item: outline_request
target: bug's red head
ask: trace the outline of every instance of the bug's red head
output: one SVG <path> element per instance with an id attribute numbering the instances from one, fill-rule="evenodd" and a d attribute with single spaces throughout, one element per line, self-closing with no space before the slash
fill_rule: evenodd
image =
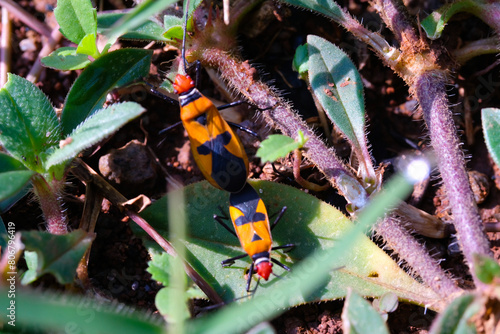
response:
<path id="1" fill-rule="evenodd" d="M 181 94 L 188 91 L 193 88 L 194 88 L 194 83 L 192 79 L 187 75 L 177 74 L 173 85 L 174 90 L 176 94 Z"/>
<path id="2" fill-rule="evenodd" d="M 268 261 L 263 261 L 257 264 L 256 263 L 256 268 L 255 270 L 258 275 L 264 279 L 267 280 L 272 272 L 272 268 L 273 264 Z"/>

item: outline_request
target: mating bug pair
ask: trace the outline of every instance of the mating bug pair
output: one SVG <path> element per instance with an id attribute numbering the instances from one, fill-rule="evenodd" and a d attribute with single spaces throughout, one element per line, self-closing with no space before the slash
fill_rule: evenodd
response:
<path id="1" fill-rule="evenodd" d="M 230 192 L 230 217 L 233 224 L 234 232 L 222 220 L 228 217 L 214 215 L 215 219 L 227 230 L 238 238 L 246 254 L 222 261 L 222 266 L 230 266 L 236 260 L 248 256 L 252 259 L 246 287 L 249 292 L 251 280 L 254 273 L 267 280 L 272 272 L 272 262 L 277 264 L 286 270 L 291 270 L 278 261 L 270 257 L 270 250 L 294 248 L 291 244 L 272 248 L 271 231 L 285 212 L 285 206 L 271 226 L 264 203 L 255 190 L 247 182 L 249 170 L 248 159 L 240 139 L 229 125 L 221 116 L 217 107 L 196 88 L 192 79 L 187 75 L 185 51 L 187 18 L 187 11 L 185 15 L 182 51 L 183 74 L 177 74 L 173 83 L 174 90 L 179 97 L 181 121 L 188 134 L 194 159 L 205 178 L 215 187 Z M 151 89 L 154 94 L 161 95 L 157 90 Z M 186 9 L 190 6 L 187 0 Z"/>

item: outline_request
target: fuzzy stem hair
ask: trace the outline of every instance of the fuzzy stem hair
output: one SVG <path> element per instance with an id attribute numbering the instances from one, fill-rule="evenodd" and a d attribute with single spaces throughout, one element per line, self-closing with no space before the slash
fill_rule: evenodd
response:
<path id="1" fill-rule="evenodd" d="M 49 184 L 41 175 L 37 174 L 31 179 L 34 187 L 34 192 L 38 200 L 46 222 L 47 230 L 50 234 L 62 235 L 68 233 L 68 219 L 66 214 L 62 207 L 62 204 L 60 200 L 60 194 L 62 190 L 61 182 L 56 180 L 55 179 Z"/>

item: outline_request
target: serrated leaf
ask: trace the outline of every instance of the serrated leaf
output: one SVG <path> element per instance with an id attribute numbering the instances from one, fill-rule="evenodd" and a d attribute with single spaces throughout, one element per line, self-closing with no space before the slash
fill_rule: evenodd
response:
<path id="1" fill-rule="evenodd" d="M 125 39 L 148 40 L 163 42 L 168 41 L 162 36 L 165 30 L 162 26 L 155 22 L 149 20 L 120 36 L 120 38 Z M 122 13 L 98 13 L 97 22 L 97 32 L 100 34 L 107 34 L 110 27 L 114 24 L 126 14 Z"/>
<path id="2" fill-rule="evenodd" d="M 481 111 L 482 119 L 482 126 L 484 134 L 486 145 L 491 156 L 497 165 L 500 166 L 500 108 L 486 108 Z"/>
<path id="3" fill-rule="evenodd" d="M 152 51 L 139 49 L 121 49 L 106 54 L 93 62 L 85 69 L 75 82 L 67 96 L 64 108 L 62 112 L 61 121 L 63 134 L 67 135 L 71 132 L 88 117 L 94 113 L 102 107 L 106 98 L 107 93 L 115 87 L 124 85 L 134 80 L 139 79 L 148 75 L 152 56 Z"/>
<path id="4" fill-rule="evenodd" d="M 37 253 L 36 279 L 49 272 L 55 276 L 59 283 L 64 284 L 72 283 L 75 275 L 76 269 L 82 257 L 94 239 L 96 235 L 91 235 L 82 230 L 76 230 L 65 235 L 54 235 L 46 232 L 36 231 L 22 232 L 21 237 L 26 249 Z"/>
<path id="5" fill-rule="evenodd" d="M 0 141 L 8 152 L 15 158 L 23 163 L 27 168 L 37 172 L 44 172 L 43 163 L 47 154 L 50 149 L 58 144 L 61 136 L 61 132 L 58 120 L 55 112 L 50 102 L 40 89 L 27 80 L 13 74 L 9 74 L 7 83 L 0 91 L 0 108 L 2 111 L 0 114 Z"/>
<path id="6" fill-rule="evenodd" d="M 59 23 L 60 29 L 64 36 L 76 44 L 79 44 L 84 37 L 89 34 L 95 34 L 97 26 L 96 20 L 96 9 L 93 8 L 90 0 L 57 0 L 57 6 L 54 11 L 57 22 Z"/>
<path id="7" fill-rule="evenodd" d="M 65 71 L 69 70 L 73 70 L 85 68 L 91 62 L 86 54 L 76 54 L 76 47 L 62 47 L 52 52 L 49 56 L 47 56 L 42 58 L 41 61 L 43 65 L 47 67 Z"/>
<path id="8" fill-rule="evenodd" d="M 287 136 L 277 134 L 275 135 L 269 135 L 268 138 L 261 142 L 260 146 L 256 154 L 256 156 L 260 158 L 263 163 L 268 162 L 274 162 L 279 158 L 286 157 L 288 154 L 296 149 L 300 148 L 300 143 L 291 138 Z"/>
<path id="9" fill-rule="evenodd" d="M 423 20 L 422 19 L 421 25 L 426 33 L 427 37 L 434 40 L 440 38 L 444 29 L 446 25 L 453 15 L 459 12 L 466 11 L 466 12 L 477 13 L 481 5 L 472 0 L 460 0 L 452 3 L 446 4 L 441 7 L 437 10 L 433 12 Z"/>
<path id="10" fill-rule="evenodd" d="M 168 285 L 170 281 L 170 276 L 169 272 L 170 268 L 170 261 L 172 258 L 172 256 L 164 252 L 159 252 L 153 251 L 155 252 L 150 252 L 152 260 L 148 262 L 148 267 L 146 270 L 152 275 L 152 279 L 159 282 L 165 286 L 169 286 Z"/>
<path id="11" fill-rule="evenodd" d="M 343 327 L 343 332 L 346 334 L 362 334 L 366 333 L 377 334 L 389 334 L 386 324 L 378 312 L 368 302 L 355 292 L 350 290 L 347 296 L 342 313 Z"/>
<path id="12" fill-rule="evenodd" d="M 97 48 L 96 41 L 96 35 L 92 33 L 85 36 L 80 42 L 76 50 L 77 54 L 81 54 L 90 56 L 96 59 L 100 56 L 100 54 Z"/>
<path id="13" fill-rule="evenodd" d="M 429 332 L 431 334 L 475 334 L 476 332 L 474 324 L 470 320 L 471 317 L 478 312 L 481 306 L 481 303 L 474 303 L 474 296 L 469 294 L 470 295 L 462 295 L 451 302 L 448 306 L 437 318 L 433 323 Z"/>
<path id="14" fill-rule="evenodd" d="M 186 206 L 185 211 L 188 235 L 185 241 L 188 263 L 227 301 L 246 295 L 244 270 L 250 263 L 248 258 L 237 261 L 232 267 L 222 268 L 220 264 L 222 260 L 242 254 L 242 250 L 237 239 L 213 220 L 213 214 L 220 214 L 219 205 L 227 214 L 229 205 L 227 192 L 216 190 L 206 182 L 202 182 L 184 187 Z M 293 269 L 293 266 L 317 250 L 330 248 L 340 236 L 352 226 L 351 222 L 336 209 L 314 197 L 289 186 L 268 182 L 251 182 L 263 199 L 270 215 L 279 211 L 286 204 L 288 209 L 280 222 L 273 231 L 274 245 L 293 243 L 297 245 L 290 253 L 274 252 L 271 255 Z M 356 247 L 345 257 L 338 259 L 338 266 L 343 268 L 330 273 L 330 279 L 310 295 L 297 295 L 296 303 L 315 300 L 327 300 L 345 297 L 348 286 L 352 287 L 365 296 L 380 296 L 389 291 L 393 292 L 403 299 L 414 300 L 421 298 L 435 298 L 434 293 L 408 276 L 405 272 L 367 237 L 360 235 L 360 241 L 356 243 Z M 162 198 L 145 210 L 142 215 L 158 232 L 168 239 L 168 214 L 166 198 Z M 281 279 L 271 278 L 268 282 L 261 281 L 255 295 L 264 295 Z M 276 266 L 276 274 L 287 276 L 286 272 Z M 140 235 L 144 235 L 144 231 L 136 231 Z"/>
<path id="15" fill-rule="evenodd" d="M 46 164 L 47 168 L 66 162 L 76 157 L 80 152 L 107 137 L 116 131 L 121 127 L 144 112 L 146 111 L 142 106 L 134 102 L 126 102 L 122 103 L 114 104 L 107 108 L 98 111 L 89 117 L 79 126 L 65 139 L 66 145 L 55 150 L 48 158 Z"/>
<path id="16" fill-rule="evenodd" d="M 474 254 L 474 266 L 478 279 L 484 283 L 488 284 L 492 283 L 495 278 L 500 278 L 500 266 L 498 262 L 494 259 L 490 257 L 478 254 Z"/>
<path id="17" fill-rule="evenodd" d="M 355 66 L 346 54 L 336 46 L 322 38 L 310 34 L 307 39 L 309 55 L 309 77 L 310 83 L 316 97 L 331 120 L 343 133 L 357 150 L 361 151 L 366 147 L 364 131 L 365 123 L 365 111 L 363 93 L 363 88 L 361 78 Z"/>
<path id="18" fill-rule="evenodd" d="M 114 24 L 105 34 L 108 39 L 109 43 L 113 44 L 116 39 L 122 35 L 140 26 L 149 20 L 152 16 L 162 12 L 165 9 L 176 2 L 176 0 L 147 0 L 141 3 L 130 12 L 125 15 Z"/>

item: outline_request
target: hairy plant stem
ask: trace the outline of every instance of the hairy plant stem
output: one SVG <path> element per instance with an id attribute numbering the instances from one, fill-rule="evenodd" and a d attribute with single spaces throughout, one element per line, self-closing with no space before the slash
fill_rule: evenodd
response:
<path id="1" fill-rule="evenodd" d="M 47 230 L 50 234 L 62 235 L 68 233 L 67 223 L 68 223 L 67 215 L 63 209 L 60 199 L 60 195 L 62 191 L 62 182 L 54 180 L 49 184 L 44 177 L 38 174 L 35 174 L 32 179 L 35 194 L 38 199 L 41 208 L 46 222 Z"/>
<path id="2" fill-rule="evenodd" d="M 450 277 L 446 275 L 440 267 L 437 261 L 433 258 L 425 251 L 419 251 L 424 247 L 414 238 L 408 236 L 408 232 L 403 226 L 404 224 L 398 219 L 392 216 L 388 216 L 376 226 L 376 234 L 382 236 L 388 246 L 392 249 L 412 268 L 417 268 L 417 272 L 424 282 L 443 298 L 451 300 L 462 291 Z M 394 243 L 394 240 L 404 240 L 405 244 L 399 243 Z M 416 252 L 413 250 L 420 250 Z"/>
<path id="3" fill-rule="evenodd" d="M 453 216 L 458 239 L 474 280 L 478 287 L 485 287 L 475 276 L 473 257 L 475 253 L 485 255 L 490 255 L 489 243 L 486 237 L 470 185 L 463 153 L 460 149 L 460 143 L 452 117 L 445 89 L 446 79 L 446 73 L 438 65 L 439 50 L 432 49 L 427 42 L 417 36 L 416 32 L 405 15 L 406 13 L 404 6 L 398 0 L 379 0 L 377 8 L 382 18 L 398 39 L 401 45 L 401 56 L 406 59 L 405 63 L 410 71 L 405 73 L 396 69 L 410 87 L 410 92 L 414 94 L 420 104 L 429 133 L 431 142 L 436 154 L 438 167 L 445 187 Z M 413 75 L 408 74 L 413 71 Z"/>
<path id="4" fill-rule="evenodd" d="M 437 156 L 437 162 L 450 204 L 458 239 L 476 285 L 482 285 L 475 275 L 473 258 L 473 254 L 490 255 L 489 241 L 486 237 L 470 185 L 466 169 L 464 156 L 460 148 L 459 140 L 456 134 L 455 125 L 452 118 L 452 114 L 448 107 L 448 102 L 445 89 L 445 83 L 441 73 L 427 72 L 416 78 L 414 87 L 416 96 L 422 109 L 425 121 L 428 127 L 431 141 Z"/>

